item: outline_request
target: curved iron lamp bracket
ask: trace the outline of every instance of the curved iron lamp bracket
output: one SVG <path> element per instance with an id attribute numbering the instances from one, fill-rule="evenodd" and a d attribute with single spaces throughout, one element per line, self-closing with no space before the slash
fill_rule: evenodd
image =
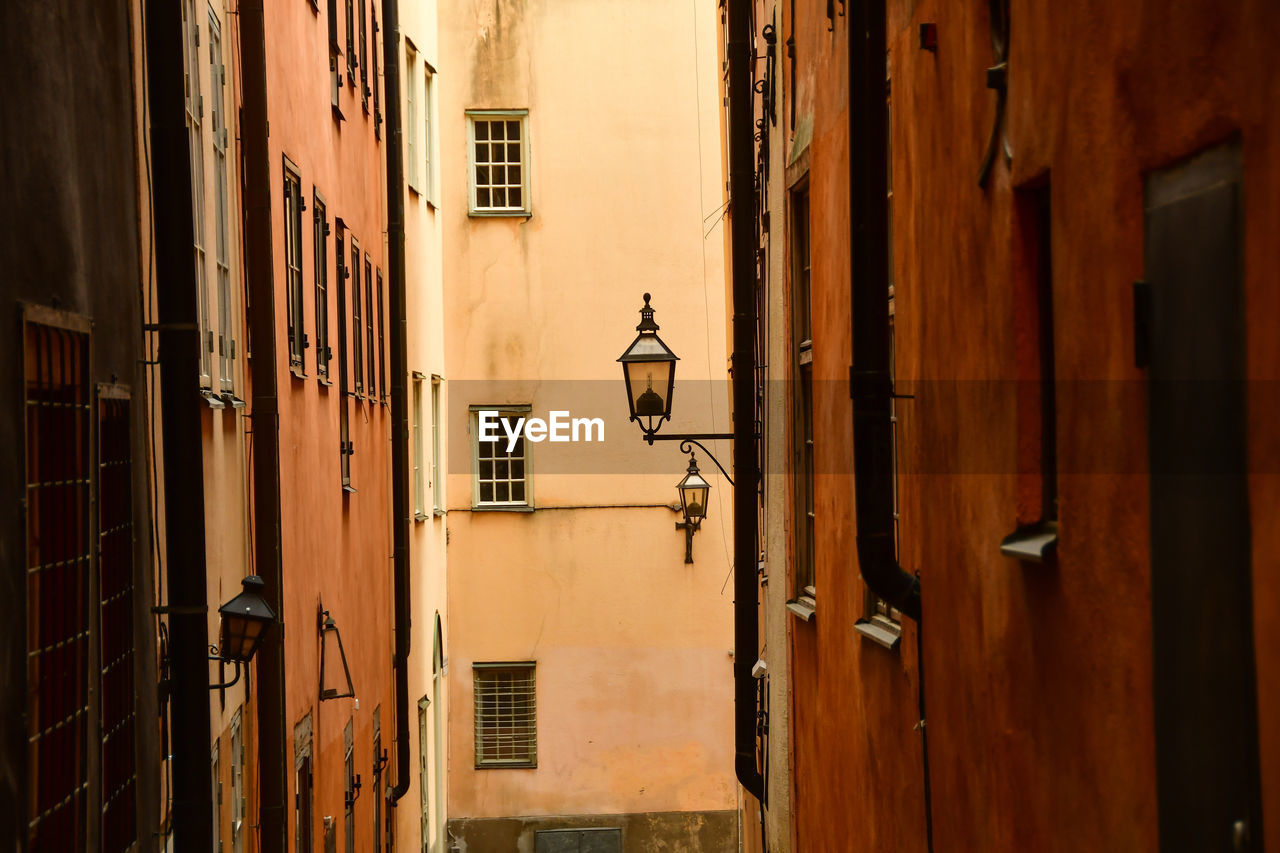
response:
<path id="1" fill-rule="evenodd" d="M 211 644 L 207 647 L 210 653 L 208 657 L 208 661 L 216 661 L 223 664 L 230 663 L 234 664 L 234 676 L 228 681 L 209 685 L 211 690 L 226 689 L 234 685 L 239 681 L 242 670 L 242 666 L 240 661 L 226 658 L 221 655 L 217 646 Z"/>
<path id="2" fill-rule="evenodd" d="M 725 468 L 708 448 L 701 441 L 732 440 L 734 437 L 732 433 L 710 433 L 676 434 L 659 435 L 646 433 L 643 438 L 651 445 L 656 441 L 680 441 L 679 450 L 687 454 L 692 452 L 691 445 L 695 445 L 703 450 L 713 461 L 729 483 L 733 486 L 734 481 Z"/>

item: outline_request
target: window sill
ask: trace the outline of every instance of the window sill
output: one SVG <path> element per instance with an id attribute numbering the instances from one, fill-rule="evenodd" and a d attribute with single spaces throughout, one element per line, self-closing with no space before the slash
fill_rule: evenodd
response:
<path id="1" fill-rule="evenodd" d="M 225 404 L 219 395 L 215 394 L 211 389 L 203 388 L 199 391 L 206 403 L 211 409 L 221 409 L 225 408 Z"/>
<path id="2" fill-rule="evenodd" d="M 429 516 L 424 513 L 420 512 L 416 512 L 413 519 L 415 523 L 422 523 L 428 520 Z"/>
<path id="3" fill-rule="evenodd" d="M 436 518 L 442 518 L 447 515 L 447 510 L 440 508 L 433 508 L 433 516 Z"/>
<path id="4" fill-rule="evenodd" d="M 787 609 L 795 616 L 807 622 L 813 621 L 816 615 L 816 602 L 814 598 L 806 595 L 789 601 L 786 604 Z"/>
<path id="5" fill-rule="evenodd" d="M 333 382 L 322 375 L 318 375 L 317 379 L 320 386 L 326 388 L 331 387 L 335 384 Z"/>
<path id="6" fill-rule="evenodd" d="M 342 487 L 343 492 L 348 495 L 357 494 L 357 489 L 349 484 L 344 484 Z"/>
<path id="7" fill-rule="evenodd" d="M 536 769 L 538 765 L 535 763 L 519 762 L 521 763 L 512 762 L 514 763 L 500 763 L 478 764 L 474 765 L 476 770 L 494 770 L 517 769 Z"/>
<path id="8" fill-rule="evenodd" d="M 235 409 L 242 409 L 246 407 L 247 403 L 230 392 L 223 392 L 220 398 L 226 406 L 229 406 Z"/>
<path id="9" fill-rule="evenodd" d="M 865 638 L 891 651 L 896 651 L 901 641 L 901 626 L 882 616 L 877 615 L 869 619 L 858 619 L 854 625 L 854 630 Z"/>
<path id="10" fill-rule="evenodd" d="M 1045 521 L 1030 525 L 1020 526 L 1002 540 L 1000 546 L 1001 553 L 1005 556 L 1026 562 L 1043 563 L 1049 561 L 1056 553 L 1058 534 L 1058 525 L 1056 521 Z"/>
<path id="11" fill-rule="evenodd" d="M 530 219 L 532 215 L 531 211 L 525 210 L 512 210 L 508 211 L 500 210 L 477 210 L 473 209 L 468 211 L 469 218 L 517 218 Z"/>
<path id="12" fill-rule="evenodd" d="M 482 505 L 472 505 L 472 512 L 506 512 L 529 513 L 534 512 L 534 507 L 527 504 L 482 504 Z"/>
<path id="13" fill-rule="evenodd" d="M 332 103 L 331 107 L 334 120 L 340 123 L 345 121 L 345 116 L 340 109 L 338 105 Z"/>
<path id="14" fill-rule="evenodd" d="M 294 379 L 305 381 L 308 377 L 303 368 L 296 365 L 290 365 L 290 372 Z"/>

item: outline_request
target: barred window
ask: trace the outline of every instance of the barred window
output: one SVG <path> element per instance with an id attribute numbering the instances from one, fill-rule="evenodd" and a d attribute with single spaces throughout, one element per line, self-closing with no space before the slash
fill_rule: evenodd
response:
<path id="1" fill-rule="evenodd" d="M 526 417 L 531 409 L 527 406 L 508 407 L 472 407 L 472 431 L 475 438 L 475 484 L 473 501 L 476 506 L 525 506 L 529 504 L 529 467 L 528 448 L 523 433 L 510 442 L 507 430 L 515 431 L 519 421 Z"/>
<path id="2" fill-rule="evenodd" d="M 475 741 L 475 764 L 477 768 L 508 767 L 537 767 L 535 665 L 534 661 L 509 663 L 474 663 Z"/>
<path id="3" fill-rule="evenodd" d="M 527 111 L 512 112 L 482 112 L 468 113 L 470 134 L 471 180 L 470 212 L 482 214 L 524 214 L 529 212 L 527 157 Z"/>

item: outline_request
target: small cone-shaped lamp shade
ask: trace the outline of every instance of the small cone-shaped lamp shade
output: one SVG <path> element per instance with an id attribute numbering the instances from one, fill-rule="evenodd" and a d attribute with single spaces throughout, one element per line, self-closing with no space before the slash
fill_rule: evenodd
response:
<path id="1" fill-rule="evenodd" d="M 657 336 L 658 326 L 653 320 L 653 309 L 649 306 L 650 295 L 645 293 L 642 321 L 636 328 L 639 334 L 618 361 L 622 363 L 626 382 L 631 420 L 639 421 L 645 433 L 654 433 L 661 421 L 670 418 L 676 356 Z"/>
<path id="2" fill-rule="evenodd" d="M 351 697 L 355 695 L 345 651 L 340 633 L 334 620 L 327 611 L 323 611 L 321 625 L 321 670 L 320 674 L 321 700 Z"/>
<path id="3" fill-rule="evenodd" d="M 242 579 L 242 592 L 219 609 L 221 620 L 219 643 L 219 653 L 224 660 L 246 663 L 251 660 L 270 625 L 274 622 L 276 615 L 261 594 L 265 586 L 263 580 L 256 574 Z"/>
<path id="4" fill-rule="evenodd" d="M 685 522 L 696 525 L 707 516 L 707 507 L 710 485 L 700 474 L 694 455 L 690 453 L 690 464 L 685 476 L 677 485 Z"/>

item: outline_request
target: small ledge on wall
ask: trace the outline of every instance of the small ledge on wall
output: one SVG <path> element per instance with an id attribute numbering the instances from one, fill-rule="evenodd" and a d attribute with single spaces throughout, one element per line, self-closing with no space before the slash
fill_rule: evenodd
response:
<path id="1" fill-rule="evenodd" d="M 895 651 L 899 646 L 901 639 L 901 626 L 877 614 L 869 619 L 858 619 L 854 625 L 854 630 L 865 638 L 891 651 Z"/>
<path id="2" fill-rule="evenodd" d="M 1035 524 L 1020 526 L 1002 540 L 1000 546 L 1001 554 L 1024 562 L 1046 563 L 1056 554 L 1058 535 L 1058 525 L 1056 521 L 1043 521 Z"/>
<path id="3" fill-rule="evenodd" d="M 811 622 L 815 619 L 816 613 L 816 601 L 814 597 L 807 595 L 802 595 L 795 599 L 789 600 L 786 604 L 787 609 L 794 615 L 807 622 Z"/>

